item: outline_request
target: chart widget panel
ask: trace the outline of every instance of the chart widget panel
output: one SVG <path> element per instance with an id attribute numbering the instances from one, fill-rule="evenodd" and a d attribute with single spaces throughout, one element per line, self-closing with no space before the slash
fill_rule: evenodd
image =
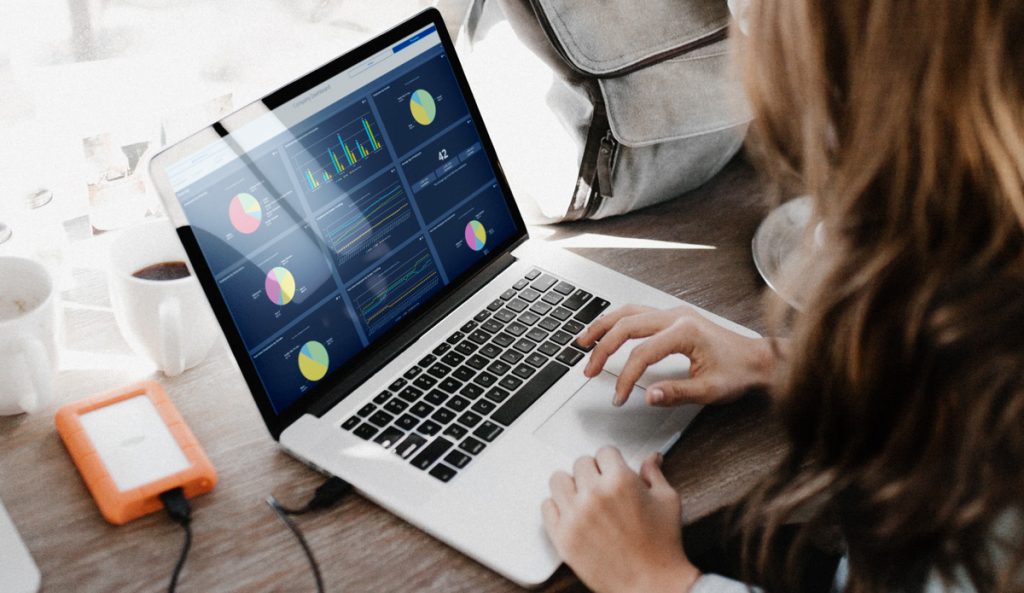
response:
<path id="1" fill-rule="evenodd" d="M 251 252 L 302 222 L 304 215 L 299 208 L 291 183 L 288 179 L 279 151 L 275 150 L 263 156 L 245 163 L 239 163 L 199 181 L 178 193 L 186 213 L 195 228 L 205 231 L 202 247 L 208 263 L 215 274 L 236 263 L 243 254 Z"/>
<path id="2" fill-rule="evenodd" d="M 385 148 L 379 126 L 373 115 L 368 100 L 364 99 L 325 118 L 319 115 L 312 118 L 307 129 L 284 146 L 312 210 L 317 211 L 345 193 L 346 189 L 356 187 L 382 168 L 390 164 L 390 159 Z"/>
<path id="3" fill-rule="evenodd" d="M 515 234 L 516 229 L 511 220 L 508 208 L 501 192 L 497 185 L 493 185 L 448 215 L 430 230 L 430 236 L 436 248 L 445 271 L 449 277 L 457 276 L 490 253 L 491 248 L 501 244 Z"/>
<path id="4" fill-rule="evenodd" d="M 356 190 L 349 192 L 316 216 L 316 221 L 328 249 L 332 253 L 342 281 L 350 280 L 420 230 L 396 168 L 391 168 L 388 172 Z"/>
<path id="5" fill-rule="evenodd" d="M 382 117 L 396 153 L 401 157 L 455 123 L 469 116 L 467 106 L 462 96 L 446 55 L 440 52 L 415 69 L 397 78 L 373 93 L 373 99 Z"/>
<path id="6" fill-rule="evenodd" d="M 371 339 L 391 328 L 410 311 L 416 308 L 442 287 L 441 279 L 424 237 L 420 236 L 377 266 L 369 273 L 349 286 L 348 292 L 358 315 Z"/>
<path id="7" fill-rule="evenodd" d="M 362 345 L 355 333 L 353 322 L 346 313 L 340 295 L 336 295 L 329 304 L 303 319 L 252 356 L 275 410 L 281 411 L 361 350 Z"/>
<path id="8" fill-rule="evenodd" d="M 227 301 L 233 303 L 232 311 L 243 339 L 250 348 L 256 347 L 293 321 L 337 292 L 337 286 L 311 227 L 304 224 L 259 253 L 243 260 L 217 278 L 218 286 Z M 333 313 L 344 316 L 344 309 L 338 309 Z"/>

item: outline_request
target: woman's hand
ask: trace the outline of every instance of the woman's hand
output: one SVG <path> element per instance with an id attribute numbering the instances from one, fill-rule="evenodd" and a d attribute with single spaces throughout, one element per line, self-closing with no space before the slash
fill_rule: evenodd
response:
<path id="1" fill-rule="evenodd" d="M 776 356 L 768 340 L 748 338 L 724 328 L 707 319 L 688 306 L 662 310 L 636 305 L 625 305 L 594 321 L 578 340 L 585 347 L 600 339 L 592 352 L 584 372 L 586 376 L 592 377 L 600 373 L 607 361 L 628 339 L 649 338 L 634 348 L 617 382 L 613 404 L 622 406 L 636 382 L 648 367 L 672 354 L 683 354 L 690 359 L 689 377 L 656 383 L 648 387 L 645 398 L 650 405 L 675 405 L 683 403 L 723 403 L 737 398 L 749 389 L 770 384 L 775 366 Z"/>
<path id="2" fill-rule="evenodd" d="M 617 449 L 605 446 L 593 457 L 582 457 L 575 463 L 573 476 L 557 471 L 550 479 L 551 497 L 542 503 L 544 526 L 558 553 L 588 587 L 599 593 L 608 592 L 687 593 L 699 576 L 699 571 L 688 561 L 682 548 L 680 498 L 660 470 L 661 455 L 656 454 L 645 460 L 638 475 L 630 469 Z"/>

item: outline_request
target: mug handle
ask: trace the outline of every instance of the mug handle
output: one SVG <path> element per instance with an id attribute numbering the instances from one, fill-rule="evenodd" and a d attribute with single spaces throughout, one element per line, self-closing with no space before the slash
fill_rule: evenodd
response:
<path id="1" fill-rule="evenodd" d="M 159 332 L 161 347 L 161 355 L 164 374 L 169 377 L 180 375 L 185 369 L 184 334 L 180 301 L 175 298 L 161 301 L 159 308 Z"/>
<path id="2" fill-rule="evenodd" d="M 20 352 L 27 360 L 27 364 L 21 367 L 28 369 L 33 389 L 20 395 L 18 402 L 19 407 L 26 413 L 33 413 L 41 409 L 45 402 L 51 401 L 53 396 L 53 387 L 50 358 L 41 340 L 34 336 L 25 336 L 16 340 L 16 352 Z"/>

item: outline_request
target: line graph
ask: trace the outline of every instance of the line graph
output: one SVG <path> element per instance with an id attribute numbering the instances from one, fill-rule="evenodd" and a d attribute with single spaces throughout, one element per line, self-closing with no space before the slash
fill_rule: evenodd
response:
<path id="1" fill-rule="evenodd" d="M 422 242 L 416 242 L 381 268 L 375 271 L 352 289 L 355 304 L 371 335 L 375 335 L 384 330 L 408 311 L 416 306 L 439 286 L 440 278 L 429 251 Z"/>

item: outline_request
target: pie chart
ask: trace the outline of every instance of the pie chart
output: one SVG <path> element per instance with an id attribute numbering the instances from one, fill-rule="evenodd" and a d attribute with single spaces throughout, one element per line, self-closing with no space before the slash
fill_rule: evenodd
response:
<path id="1" fill-rule="evenodd" d="M 412 115 L 416 122 L 424 126 L 430 125 L 434 120 L 436 116 L 436 106 L 433 97 L 426 90 L 420 89 L 413 92 L 409 101 L 410 108 Z"/>
<path id="2" fill-rule="evenodd" d="M 265 282 L 265 292 L 270 301 L 280 306 L 284 306 L 291 302 L 295 294 L 296 287 L 294 278 L 290 271 L 283 267 L 275 267 L 268 272 Z"/>
<path id="3" fill-rule="evenodd" d="M 480 251 L 485 247 L 487 238 L 487 232 L 483 224 L 476 220 L 472 220 L 465 226 L 465 238 L 467 246 L 474 251 Z"/>
<path id="4" fill-rule="evenodd" d="M 319 381 L 327 374 L 329 365 L 329 358 L 328 353 L 323 344 L 317 341 L 308 341 L 301 347 L 298 358 L 299 369 L 302 375 L 309 381 Z"/>
<path id="5" fill-rule="evenodd" d="M 232 226 L 239 232 L 243 234 L 250 234 L 256 231 L 260 226 L 262 219 L 262 210 L 259 202 L 253 195 L 246 193 L 241 193 L 234 196 L 230 202 L 229 207 L 229 216 Z"/>

